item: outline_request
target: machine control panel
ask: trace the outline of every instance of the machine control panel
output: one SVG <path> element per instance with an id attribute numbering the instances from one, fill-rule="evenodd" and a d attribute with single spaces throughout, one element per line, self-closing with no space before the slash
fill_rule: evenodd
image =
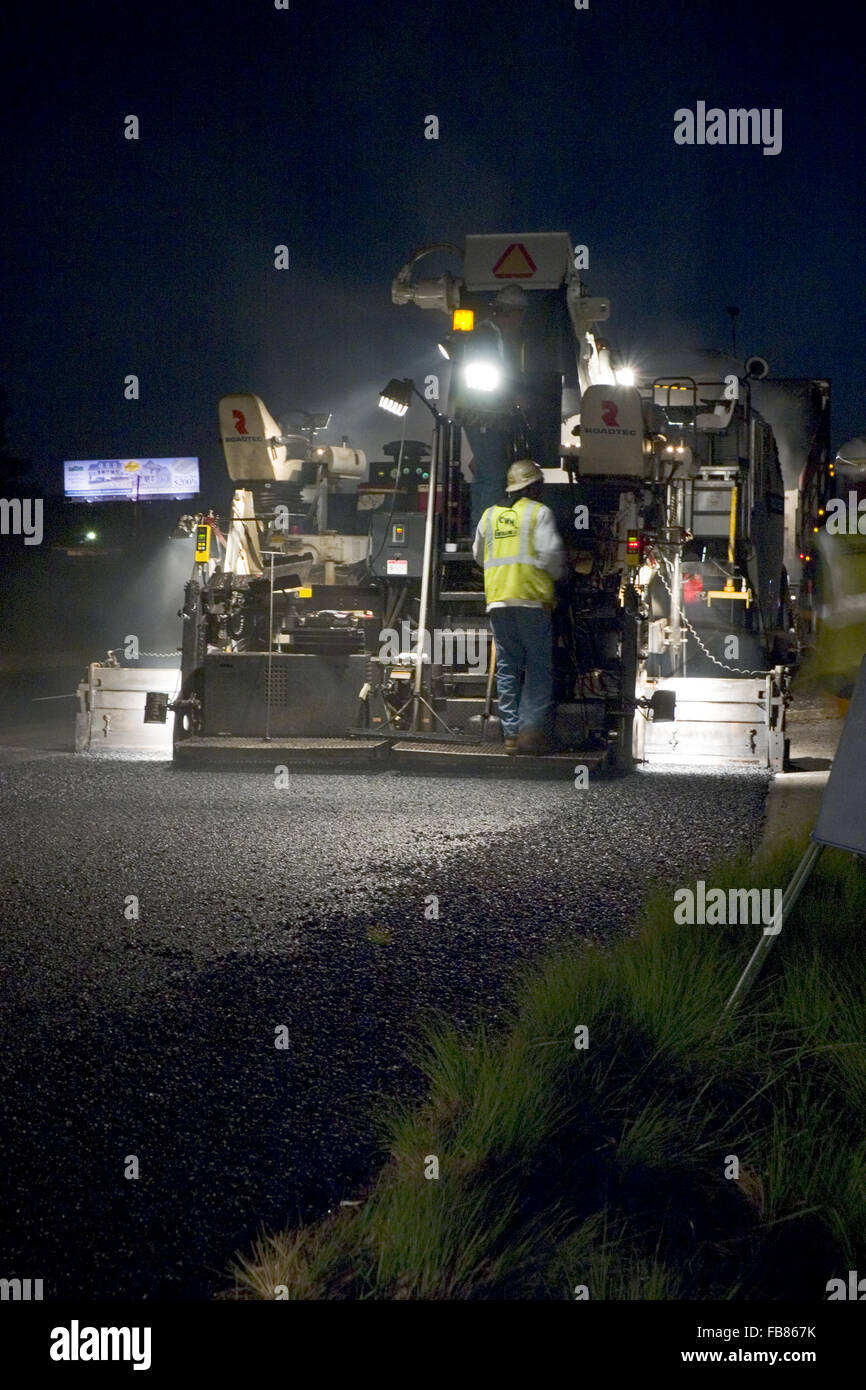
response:
<path id="1" fill-rule="evenodd" d="M 418 512 L 406 512 L 393 516 L 384 510 L 373 514 L 371 522 L 370 564 L 374 574 L 382 578 L 395 579 L 419 579 L 422 573 L 424 549 L 425 514 Z"/>
<path id="2" fill-rule="evenodd" d="M 211 527 L 208 525 L 197 525 L 195 532 L 195 561 L 198 563 L 204 563 L 208 561 L 210 556 L 211 532 Z"/>

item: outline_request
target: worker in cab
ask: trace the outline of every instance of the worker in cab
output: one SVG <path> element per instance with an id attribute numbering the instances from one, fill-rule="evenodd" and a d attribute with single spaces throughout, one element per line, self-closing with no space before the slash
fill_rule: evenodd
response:
<path id="1" fill-rule="evenodd" d="M 551 721 L 553 697 L 553 655 L 552 616 L 555 600 L 554 582 L 565 573 L 565 551 L 551 510 L 542 503 L 543 473 L 533 461 L 522 458 L 508 468 L 504 503 L 487 507 L 478 523 L 473 545 L 474 560 L 484 568 L 485 599 L 495 645 L 499 717 L 506 753 L 539 755 L 552 752 Z"/>

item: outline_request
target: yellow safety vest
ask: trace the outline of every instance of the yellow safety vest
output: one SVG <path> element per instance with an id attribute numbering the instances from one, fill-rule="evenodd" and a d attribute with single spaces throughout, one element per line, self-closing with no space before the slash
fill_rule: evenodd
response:
<path id="1" fill-rule="evenodd" d="M 482 521 L 484 540 L 484 578 L 486 603 L 532 600 L 552 604 L 554 599 L 554 581 L 539 559 L 535 546 L 536 523 L 542 504 L 522 497 L 511 507 L 497 505 L 486 509 Z"/>

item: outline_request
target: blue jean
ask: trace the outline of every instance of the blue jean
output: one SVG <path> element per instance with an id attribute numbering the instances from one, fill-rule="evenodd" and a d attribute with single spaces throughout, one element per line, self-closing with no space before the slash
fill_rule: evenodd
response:
<path id="1" fill-rule="evenodd" d="M 483 430 L 473 427 L 465 431 L 472 451 L 475 469 L 471 486 L 471 533 L 473 537 L 481 516 L 486 509 L 503 501 L 510 458 L 509 446 L 510 435 L 500 430 L 491 429 Z"/>
<path id="2" fill-rule="evenodd" d="M 500 721 L 504 737 L 516 737 L 519 731 L 534 730 L 548 731 L 552 705 L 553 683 L 552 616 L 547 610 L 512 606 L 490 610 L 489 617 L 495 642 L 497 666 L 497 694 Z"/>

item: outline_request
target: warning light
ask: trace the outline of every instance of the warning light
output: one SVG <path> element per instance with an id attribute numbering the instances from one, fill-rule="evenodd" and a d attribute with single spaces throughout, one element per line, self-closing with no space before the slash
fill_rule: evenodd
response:
<path id="1" fill-rule="evenodd" d="M 813 529 L 813 533 L 817 533 L 819 529 L 819 527 L 818 526 L 814 526 Z"/>
<path id="2" fill-rule="evenodd" d="M 474 311 L 470 309 L 454 309 L 452 319 L 452 327 L 453 331 L 470 332 L 474 330 Z"/>
<path id="3" fill-rule="evenodd" d="M 640 554 L 640 545 L 638 531 L 630 531 L 627 533 L 626 550 L 626 554 L 627 564 L 633 566 L 639 564 Z"/>
<path id="4" fill-rule="evenodd" d="M 701 575 L 691 573 L 685 575 L 683 579 L 683 598 L 686 603 L 691 603 L 698 602 L 703 591 L 703 579 Z"/>

